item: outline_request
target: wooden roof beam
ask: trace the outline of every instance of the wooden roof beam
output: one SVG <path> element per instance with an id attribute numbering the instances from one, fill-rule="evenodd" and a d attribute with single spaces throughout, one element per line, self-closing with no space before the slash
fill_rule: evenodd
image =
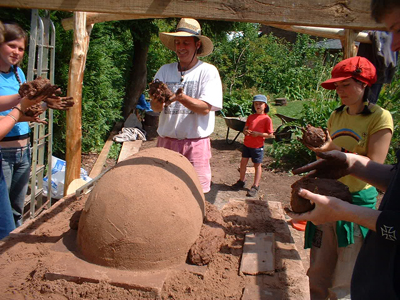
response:
<path id="1" fill-rule="evenodd" d="M 281 25 L 275 24 L 263 24 L 265 25 L 274 27 L 290 31 L 321 37 L 333 39 L 341 39 L 341 40 L 345 37 L 346 33 L 346 29 L 332 28 L 315 27 L 307 26 Z M 358 32 L 354 37 L 354 41 L 362 43 L 371 43 L 367 33 L 362 32 Z"/>
<path id="2" fill-rule="evenodd" d="M 178 0 L 99 0 L 95 1 L 91 0 L 24 0 L 20 1 L 10 0 L 1 0 L 0 6 L 9 7 L 46 9 L 50 10 L 77 11 L 119 14 L 123 15 L 130 14 L 155 18 L 180 17 L 192 17 L 198 19 L 220 20 L 240 22 L 287 24 L 294 25 L 328 27 L 360 30 L 383 30 L 384 26 L 373 21 L 370 16 L 370 0 L 345 1 L 341 0 L 277 0 L 214 0 L 200 1 Z"/>
<path id="3" fill-rule="evenodd" d="M 86 13 L 86 20 L 87 24 L 93 24 L 105 22 L 110 21 L 126 20 L 147 19 L 152 17 L 145 15 L 120 14 L 119 14 L 97 13 Z M 72 30 L 74 26 L 74 22 L 73 17 L 65 19 L 61 20 L 62 24 L 62 25 L 65 30 Z"/>

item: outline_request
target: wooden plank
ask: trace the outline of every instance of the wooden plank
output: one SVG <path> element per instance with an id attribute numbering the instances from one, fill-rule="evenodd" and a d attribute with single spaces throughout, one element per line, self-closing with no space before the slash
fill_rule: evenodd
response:
<path id="1" fill-rule="evenodd" d="M 261 23 L 269 23 L 311 26 L 345 28 L 361 30 L 367 29 L 376 30 L 385 28 L 382 24 L 378 24 L 370 18 L 370 0 L 349 1 L 335 0 L 283 0 L 279 1 L 273 0 L 249 0 L 245 1 L 239 0 L 211 0 L 203 1 L 171 0 L 167 1 L 159 0 L 150 1 L 146 0 L 117 0 L 113 1 L 97 0 L 95 6 L 93 0 L 24 0 L 20 1 L 8 0 L 1 0 L 0 6 L 24 8 L 32 8 L 67 11 L 77 11 L 122 14 L 132 14 L 151 18 L 182 17 L 190 17 L 198 19 L 203 19 Z"/>
<path id="2" fill-rule="evenodd" d="M 134 141 L 128 141 L 123 143 L 119 156 L 118 161 L 118 163 L 123 160 L 130 156 L 139 152 L 142 142 L 142 140 L 136 140 Z"/>
<path id="3" fill-rule="evenodd" d="M 240 272 L 244 274 L 254 275 L 261 274 L 273 274 L 275 270 L 275 238 L 274 233 L 250 233 L 245 235 L 245 242 L 243 247 L 243 251 L 240 268 Z"/>
<path id="4" fill-rule="evenodd" d="M 246 285 L 241 300 L 270 300 L 283 299 L 282 295 L 282 291 L 276 288 L 264 287 L 258 286 L 260 285 L 256 285 L 252 284 L 254 285 Z"/>
<path id="5" fill-rule="evenodd" d="M 346 33 L 345 29 L 333 28 L 324 28 L 320 27 L 302 26 L 281 25 L 271 24 L 264 24 L 266 25 L 286 30 L 295 32 L 302 33 L 315 36 L 328 38 L 333 39 L 339 39 L 344 37 Z M 354 39 L 358 42 L 372 44 L 367 32 L 360 32 L 356 34 Z"/>
<path id="6" fill-rule="evenodd" d="M 94 178 L 98 176 L 102 171 L 103 167 L 105 163 L 110 149 L 113 142 L 113 137 L 118 133 L 121 128 L 123 123 L 121 122 L 117 122 L 114 126 L 107 140 L 104 145 L 102 150 L 93 167 L 89 175 L 90 178 Z"/>
<path id="7" fill-rule="evenodd" d="M 146 19 L 150 18 L 148 16 L 136 15 L 119 14 L 97 13 L 87 13 L 87 18 L 86 20 L 87 24 L 94 24 L 103 22 L 121 20 Z M 62 25 L 65 30 L 72 30 L 73 28 L 73 18 L 66 18 L 61 21 Z"/>

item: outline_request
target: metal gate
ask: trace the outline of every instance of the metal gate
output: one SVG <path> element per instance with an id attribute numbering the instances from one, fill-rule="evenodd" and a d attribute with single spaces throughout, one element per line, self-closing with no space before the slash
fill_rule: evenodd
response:
<path id="1" fill-rule="evenodd" d="M 33 123 L 31 126 L 32 133 L 31 142 L 31 154 L 32 160 L 30 181 L 28 194 L 25 199 L 24 220 L 35 217 L 45 209 L 52 205 L 51 196 L 51 173 L 52 151 L 53 123 L 53 111 L 48 109 L 39 117 L 42 119 L 47 119 L 48 125 Z M 44 11 L 44 16 L 39 16 L 39 10 L 33 9 L 31 15 L 31 27 L 29 45 L 29 57 L 27 75 L 27 82 L 39 77 L 48 78 L 53 85 L 54 83 L 55 55 L 55 27 L 50 19 L 50 15 L 48 11 Z M 44 195 L 43 180 L 46 172 L 48 176 L 48 189 L 47 196 Z"/>

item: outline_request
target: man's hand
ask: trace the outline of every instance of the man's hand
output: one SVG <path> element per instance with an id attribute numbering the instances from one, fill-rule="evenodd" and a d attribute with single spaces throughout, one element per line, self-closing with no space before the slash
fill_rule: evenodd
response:
<path id="1" fill-rule="evenodd" d="M 161 103 L 165 103 L 172 102 L 172 101 L 175 96 L 175 94 L 170 90 L 166 84 L 161 81 L 157 79 L 154 80 L 154 81 L 150 83 L 149 88 L 149 94 L 151 99 L 157 101 Z"/>
<path id="2" fill-rule="evenodd" d="M 313 177 L 334 179 L 338 179 L 342 177 L 351 173 L 351 165 L 350 161 L 345 153 L 335 150 L 334 151 L 324 152 L 317 152 L 316 155 L 321 158 L 311 163 L 299 168 L 292 170 L 293 174 L 299 174 L 307 172 L 311 172 L 307 176 Z"/>

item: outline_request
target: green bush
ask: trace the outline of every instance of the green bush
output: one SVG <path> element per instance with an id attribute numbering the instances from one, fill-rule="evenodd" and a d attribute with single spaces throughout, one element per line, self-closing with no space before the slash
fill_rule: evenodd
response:
<path id="1" fill-rule="evenodd" d="M 133 46 L 132 37 L 128 28 L 121 22 L 107 22 L 105 23 L 95 24 L 91 33 L 89 50 L 87 56 L 83 82 L 82 97 L 82 152 L 100 152 L 111 130 L 116 122 L 122 119 L 121 112 L 128 78 Z M 66 17 L 66 13 L 56 12 L 51 15 L 56 27 L 56 72 L 55 83 L 62 87 L 63 91 L 67 91 L 67 86 L 70 60 L 72 51 L 73 31 L 65 31 L 60 24 L 60 20 Z M 65 133 L 66 129 L 65 112 L 54 111 L 54 127 L 53 150 L 56 156 L 63 157 L 65 150 Z"/>
<path id="2" fill-rule="evenodd" d="M 400 85 L 400 68 L 397 68 L 395 75 L 390 84 L 385 84 L 382 89 L 379 96 L 377 104 L 386 109 L 390 111 L 392 115 L 394 124 L 394 132 L 392 138 L 391 143 L 388 154 L 386 159 L 386 163 L 392 164 L 397 161 L 396 157 L 396 153 L 400 148 Z"/>
<path id="3" fill-rule="evenodd" d="M 308 124 L 310 124 L 317 127 L 326 128 L 326 123 L 331 113 L 340 104 L 336 101 L 328 100 L 322 100 L 318 101 L 310 101 L 304 104 L 300 116 L 297 121 L 286 123 L 286 126 L 291 126 L 292 139 L 288 141 L 274 142 L 271 148 L 267 148 L 267 152 L 274 160 L 269 167 L 274 168 L 278 168 L 289 169 L 301 166 L 315 160 L 315 154 L 301 143 L 302 133 L 301 128 L 304 128 Z"/>

